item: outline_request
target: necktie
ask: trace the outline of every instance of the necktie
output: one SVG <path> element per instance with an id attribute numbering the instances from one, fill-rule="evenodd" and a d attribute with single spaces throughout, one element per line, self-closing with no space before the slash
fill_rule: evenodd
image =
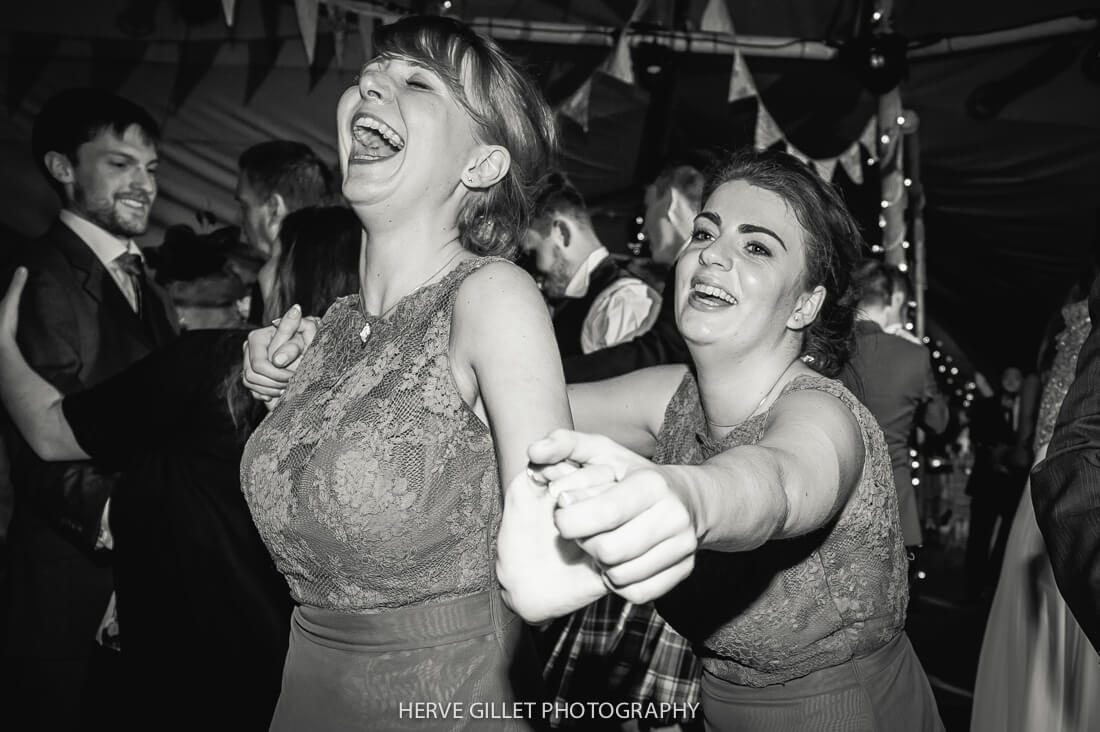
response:
<path id="1" fill-rule="evenodd" d="M 120 270 L 124 272 L 129 276 L 134 295 L 133 305 L 135 311 L 140 317 L 142 309 L 142 285 L 144 278 L 144 267 L 142 258 L 138 255 L 133 253 L 125 253 L 116 257 L 114 261 Z"/>

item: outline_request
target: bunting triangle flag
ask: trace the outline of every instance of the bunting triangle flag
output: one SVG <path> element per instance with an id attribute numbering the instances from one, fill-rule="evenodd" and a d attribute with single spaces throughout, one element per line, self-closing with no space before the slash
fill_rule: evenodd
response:
<path id="1" fill-rule="evenodd" d="M 853 183 L 860 185 L 863 183 L 863 156 L 860 141 L 855 141 L 837 158 L 839 164 Z"/>
<path id="2" fill-rule="evenodd" d="M 635 79 L 631 54 L 627 34 L 625 29 L 620 34 L 614 50 L 605 63 L 604 70 L 607 74 L 628 84 L 634 85 Z"/>
<path id="3" fill-rule="evenodd" d="M 838 162 L 838 158 L 829 158 L 822 160 L 813 160 L 813 164 L 819 176 L 826 182 L 831 182 Z"/>
<path id="4" fill-rule="evenodd" d="M 312 91 L 328 70 L 335 56 L 335 43 L 333 34 L 325 33 L 319 36 L 316 43 L 314 57 L 309 69 L 309 90 Z"/>
<path id="5" fill-rule="evenodd" d="M 226 24 L 228 27 L 232 27 L 234 22 L 234 15 L 236 0 L 221 0 L 224 15 Z"/>
<path id="6" fill-rule="evenodd" d="M 173 110 L 177 110 L 181 108 L 186 99 L 210 69 L 221 45 L 222 40 L 188 40 L 179 43 L 179 58 L 172 93 L 171 101 Z"/>
<path id="7" fill-rule="evenodd" d="M 338 67 L 343 67 L 343 63 L 346 37 L 348 25 L 347 17 L 343 10 L 333 6 L 329 12 L 333 25 L 333 31 L 334 51 L 336 63 Z"/>
<path id="8" fill-rule="evenodd" d="M 739 50 L 735 50 L 727 101 L 731 103 L 746 98 L 758 96 L 756 88 L 743 56 Z"/>
<path id="9" fill-rule="evenodd" d="M 559 106 L 558 112 L 564 116 L 576 121 L 586 133 L 589 128 L 589 113 L 592 82 L 592 77 L 589 77 L 574 93 Z"/>
<path id="10" fill-rule="evenodd" d="M 265 37 L 269 39 L 276 39 L 280 37 L 279 31 L 281 12 L 280 3 L 270 2 L 260 2 L 261 21 L 264 29 Z"/>
<path id="11" fill-rule="evenodd" d="M 811 160 L 809 156 L 801 151 L 788 140 L 784 140 L 786 151 L 803 163 L 810 163 Z"/>
<path id="12" fill-rule="evenodd" d="M 363 58 L 365 62 L 370 60 L 374 57 L 373 48 L 373 36 L 376 20 L 375 16 L 363 13 L 357 15 L 357 23 L 363 54 Z"/>
<path id="13" fill-rule="evenodd" d="M 275 65 L 283 40 L 277 37 L 266 39 L 255 39 L 247 41 L 247 49 L 248 63 L 246 75 L 245 94 L 245 104 L 249 103 Z"/>
<path id="14" fill-rule="evenodd" d="M 149 45 L 148 41 L 137 39 L 124 39 L 100 38 L 91 40 L 90 82 L 93 87 L 114 92 L 118 91 L 136 68 L 141 64 Z"/>
<path id="15" fill-rule="evenodd" d="M 729 35 L 734 35 L 734 27 L 725 0 L 708 0 L 700 22 L 700 30 Z"/>
<path id="16" fill-rule="evenodd" d="M 758 97 L 758 107 L 754 137 L 754 144 L 757 150 L 766 150 L 779 141 L 784 139 L 782 131 Z"/>
<path id="17" fill-rule="evenodd" d="M 14 33 L 10 35 L 11 50 L 9 61 L 7 94 L 8 98 L 8 111 L 13 115 L 44 69 L 54 57 L 60 40 L 59 36 L 43 34 Z M 19 59 L 19 63 L 13 63 L 11 59 Z"/>
<path id="18" fill-rule="evenodd" d="M 870 159 L 877 161 L 879 157 L 877 154 L 877 142 L 876 138 L 877 126 L 877 119 L 873 116 L 868 122 L 860 136 L 859 142 L 868 153 Z"/>
<path id="19" fill-rule="evenodd" d="M 307 60 L 312 66 L 314 58 L 318 23 L 319 5 L 319 0 L 295 0 L 295 6 L 299 27 L 306 53 Z"/>

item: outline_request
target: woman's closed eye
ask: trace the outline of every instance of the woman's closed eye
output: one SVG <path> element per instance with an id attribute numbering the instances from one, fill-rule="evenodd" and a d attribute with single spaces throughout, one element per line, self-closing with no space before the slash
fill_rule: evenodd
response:
<path id="1" fill-rule="evenodd" d="M 432 88 L 430 83 L 419 77 L 414 76 L 407 79 L 406 81 L 406 85 L 412 88 L 423 90 L 431 90 Z"/>

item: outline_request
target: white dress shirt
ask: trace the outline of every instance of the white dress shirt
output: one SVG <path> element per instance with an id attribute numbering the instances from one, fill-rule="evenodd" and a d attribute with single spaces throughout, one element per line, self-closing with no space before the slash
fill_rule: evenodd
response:
<path id="1" fill-rule="evenodd" d="M 581 339 L 582 352 L 586 354 L 627 341 L 643 333 L 655 323 L 662 299 L 659 293 L 637 277 L 624 277 L 615 281 L 596 297 L 591 306 L 582 326 Z M 564 293 L 566 297 L 581 298 L 587 295 L 592 271 L 611 254 L 606 248 L 601 246 L 590 254 L 570 279 Z"/>

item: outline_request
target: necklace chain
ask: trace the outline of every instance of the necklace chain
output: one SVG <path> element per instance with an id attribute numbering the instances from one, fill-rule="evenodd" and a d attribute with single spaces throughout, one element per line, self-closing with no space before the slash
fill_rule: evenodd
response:
<path id="1" fill-rule="evenodd" d="M 465 249 L 461 248 L 436 270 L 427 277 L 421 281 L 377 316 L 379 320 L 383 319 L 391 312 L 406 298 L 413 293 L 422 288 L 433 280 L 451 264 Z M 458 240 L 457 236 L 443 244 L 444 247 Z"/>
<path id="2" fill-rule="evenodd" d="M 734 424 L 723 424 L 712 421 L 709 417 L 706 419 L 708 426 L 729 429 L 737 426 L 757 415 L 780 382 L 794 364 L 799 359 L 793 359 L 779 375 L 766 392 L 753 410 L 745 418 Z"/>
<path id="3" fill-rule="evenodd" d="M 432 281 L 450 265 L 465 249 L 461 247 L 453 255 L 436 270 L 383 311 L 377 316 L 377 320 L 381 321 L 410 295 L 422 288 Z M 359 337 L 365 346 L 372 333 L 373 329 L 370 322 L 367 322 L 359 333 Z M 444 244 L 444 247 L 460 238 L 456 236 Z M 363 307 L 364 315 L 367 315 L 365 305 Z"/>

